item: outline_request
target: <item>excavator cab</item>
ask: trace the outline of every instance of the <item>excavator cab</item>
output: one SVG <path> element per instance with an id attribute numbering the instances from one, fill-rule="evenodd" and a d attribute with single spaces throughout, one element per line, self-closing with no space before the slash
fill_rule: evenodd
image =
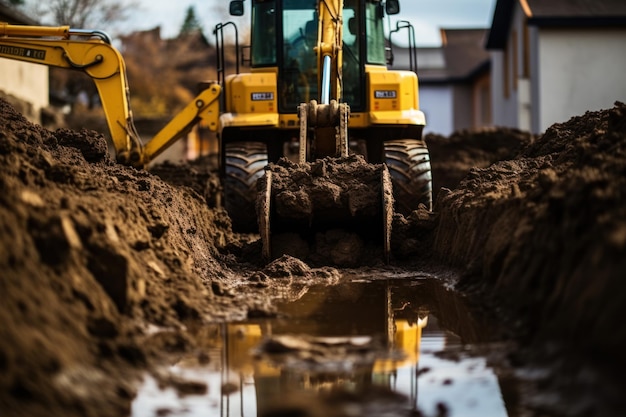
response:
<path id="1" fill-rule="evenodd" d="M 315 50 L 318 40 L 318 29 L 320 24 L 318 0 L 259 1 L 253 0 L 252 5 L 251 66 L 254 71 L 266 68 L 276 68 L 278 79 L 278 107 L 280 113 L 296 113 L 299 104 L 318 98 L 319 88 L 317 56 Z M 381 1 L 346 0 L 343 5 L 343 23 L 342 27 L 343 71 L 348 72 L 340 81 L 343 85 L 343 95 L 335 98 L 339 101 L 348 103 L 353 111 L 362 111 L 365 107 L 364 61 L 376 65 L 385 65 L 385 38 L 383 28 Z M 368 35 L 364 36 L 366 26 Z M 361 51 L 367 55 L 361 56 Z"/>

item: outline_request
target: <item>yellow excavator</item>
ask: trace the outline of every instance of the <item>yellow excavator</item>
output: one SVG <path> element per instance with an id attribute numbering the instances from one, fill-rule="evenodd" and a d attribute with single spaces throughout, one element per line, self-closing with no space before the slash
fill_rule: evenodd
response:
<path id="1" fill-rule="evenodd" d="M 74 29 L 67 26 L 51 27 L 0 24 L 0 57 L 82 71 L 95 80 L 119 163 L 143 167 L 202 120 L 219 137 L 220 167 L 225 205 L 233 221 L 234 228 L 243 231 L 259 230 L 266 258 L 278 255 L 272 252 L 271 237 L 275 229 L 302 232 L 310 237 L 319 229 L 347 225 L 359 231 L 376 229 L 374 236 L 381 241 L 387 260 L 390 253 L 391 220 L 394 212 L 407 214 L 422 204 L 432 209 L 432 187 L 429 153 L 421 137 L 426 118 L 419 108 L 417 70 L 389 71 L 389 35 L 403 27 L 413 28 L 406 22 L 398 23 L 396 30 L 385 32 L 385 16 L 400 13 L 399 0 L 251 0 L 251 13 L 249 60 L 250 72 L 225 74 L 223 30 L 235 23 L 219 24 L 215 30 L 218 58 L 217 81 L 203 84 L 203 90 L 154 137 L 144 143 L 134 127 L 124 60 L 105 31 Z M 330 189 L 317 186 L 314 177 L 304 205 L 292 205 L 296 213 L 280 209 L 291 203 L 302 203 L 301 186 L 296 181 L 303 172 L 312 177 L 323 175 L 336 182 Z M 232 0 L 229 6 L 231 16 L 243 16 L 244 0 Z M 320 203 L 319 192 L 337 191 L 333 207 Z M 366 168 L 349 168 L 352 154 L 362 154 Z M 359 188 L 374 190 L 356 203 L 349 202 Z M 347 183 L 344 178 L 355 179 L 373 175 L 379 179 L 374 182 Z M 277 167 L 294 148 L 295 162 Z M 414 37 L 409 36 L 409 53 L 415 57 Z M 296 192 L 284 188 L 286 182 L 295 182 Z M 336 168 L 327 172 L 328 164 Z"/>

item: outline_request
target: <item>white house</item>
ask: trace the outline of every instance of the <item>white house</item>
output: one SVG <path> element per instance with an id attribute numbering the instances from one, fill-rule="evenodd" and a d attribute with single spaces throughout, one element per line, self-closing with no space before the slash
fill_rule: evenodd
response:
<path id="1" fill-rule="evenodd" d="M 497 0 L 492 23 L 486 45 L 491 54 L 492 66 L 491 70 L 492 112 L 494 125 L 515 127 L 537 133 L 541 133 L 552 124 L 565 121 L 588 110 L 598 110 L 612 107 L 615 101 L 626 101 L 626 1 L 622 0 Z"/>
<path id="2" fill-rule="evenodd" d="M 0 96 L 6 99 L 27 118 L 36 123 L 41 123 L 41 110 L 49 106 L 49 70 L 47 66 L 17 61 L 4 58 L 0 58 Z M 0 22 L 19 24 L 36 25 L 36 22 L 11 7 L 0 1 Z"/>

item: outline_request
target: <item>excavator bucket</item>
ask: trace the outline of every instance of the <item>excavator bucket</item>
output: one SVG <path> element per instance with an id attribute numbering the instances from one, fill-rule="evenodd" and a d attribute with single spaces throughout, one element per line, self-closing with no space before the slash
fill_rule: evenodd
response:
<path id="1" fill-rule="evenodd" d="M 369 164 L 362 155 L 347 155 L 347 149 L 341 154 L 346 135 L 346 127 L 340 122 L 335 137 L 339 156 L 327 156 L 309 162 L 303 161 L 296 163 L 284 158 L 274 164 L 269 164 L 258 186 L 257 214 L 264 256 L 267 260 L 277 257 L 290 249 L 283 245 L 279 248 L 273 246 L 273 236 L 281 234 L 297 234 L 304 241 L 314 246 L 319 241 L 318 234 L 339 229 L 355 237 L 358 242 L 373 242 L 382 249 L 385 262 L 389 262 L 391 225 L 394 205 L 391 178 L 386 164 Z M 307 130 L 304 111 L 300 114 L 303 131 Z M 301 135 L 301 149 L 307 149 L 305 135 Z M 315 128 L 327 128 L 319 120 Z"/>

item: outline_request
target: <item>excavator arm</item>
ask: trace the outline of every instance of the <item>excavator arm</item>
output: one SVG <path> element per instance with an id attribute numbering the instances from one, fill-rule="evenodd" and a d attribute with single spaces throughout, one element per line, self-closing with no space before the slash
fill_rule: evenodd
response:
<path id="1" fill-rule="evenodd" d="M 317 11 L 318 15 L 317 44 L 314 50 L 316 54 L 318 81 L 320 91 L 318 100 L 312 100 L 308 103 L 302 103 L 298 109 L 300 133 L 300 150 L 299 161 L 304 162 L 310 157 L 309 145 L 314 144 L 316 157 L 331 156 L 348 156 L 348 134 L 349 106 L 345 103 L 338 103 L 341 95 L 341 87 L 343 23 L 343 0 L 319 1 Z M 314 132 L 312 139 L 309 134 L 311 128 Z"/>
<path id="2" fill-rule="evenodd" d="M 322 77 L 322 87 L 320 101 L 322 104 L 327 102 L 331 99 L 339 100 L 341 95 L 340 74 L 342 66 L 343 12 L 344 0 L 320 1 L 319 10 L 319 17 L 318 40 L 316 51 L 318 56 L 318 72 Z"/>
<path id="3" fill-rule="evenodd" d="M 112 45 L 109 37 L 103 31 L 72 29 L 68 26 L 49 27 L 13 25 L 0 22 L 0 57 L 80 71 L 86 74 L 94 80 L 101 100 L 118 161 L 124 164 L 142 167 L 186 133 L 203 118 L 211 130 L 216 130 L 219 116 L 219 105 L 218 98 L 221 90 L 218 84 L 211 83 L 179 113 L 152 139 L 144 146 L 135 128 L 129 102 L 129 90 L 124 59 L 118 50 Z"/>

